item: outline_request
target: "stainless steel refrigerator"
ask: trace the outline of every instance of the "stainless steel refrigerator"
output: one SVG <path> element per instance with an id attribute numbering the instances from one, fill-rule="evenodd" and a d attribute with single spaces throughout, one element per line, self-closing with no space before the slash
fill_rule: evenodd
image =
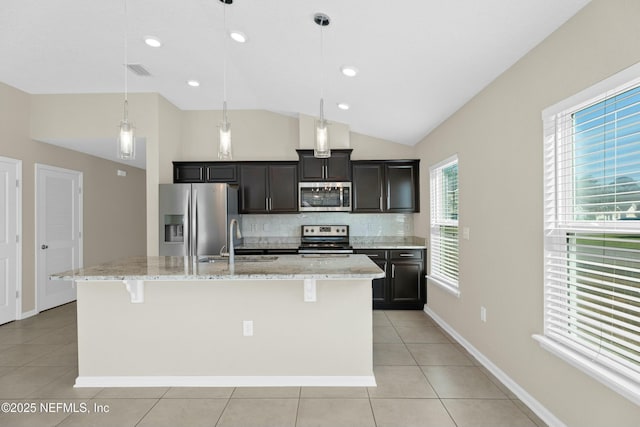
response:
<path id="1" fill-rule="evenodd" d="M 159 240 L 159 256 L 188 256 L 217 255 L 229 246 L 229 221 L 234 218 L 240 221 L 238 213 L 238 187 L 227 184 L 215 184 L 159 184 L 159 223 L 160 227 Z M 240 244 L 234 233 L 234 244 Z"/>

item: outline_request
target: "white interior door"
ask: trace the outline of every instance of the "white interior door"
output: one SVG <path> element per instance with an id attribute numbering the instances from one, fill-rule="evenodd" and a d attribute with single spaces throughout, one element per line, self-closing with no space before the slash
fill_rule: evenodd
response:
<path id="1" fill-rule="evenodd" d="M 36 165 L 36 219 L 37 229 L 36 234 L 38 310 L 42 311 L 77 299 L 75 284 L 71 281 L 53 281 L 48 278 L 50 274 L 66 271 L 82 267 L 82 172 L 69 170 L 43 165 Z"/>
<path id="2" fill-rule="evenodd" d="M 16 291 L 20 289 L 19 282 L 21 276 L 20 271 L 20 251 L 18 226 L 21 215 L 19 178 L 21 174 L 21 161 L 0 157 L 0 324 L 16 320 L 17 310 L 17 295 Z"/>

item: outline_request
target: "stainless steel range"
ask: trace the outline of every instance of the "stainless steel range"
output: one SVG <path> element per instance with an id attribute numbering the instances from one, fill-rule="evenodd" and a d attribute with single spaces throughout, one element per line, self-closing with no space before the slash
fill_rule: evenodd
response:
<path id="1" fill-rule="evenodd" d="M 298 252 L 300 254 L 349 254 L 354 253 L 349 241 L 349 225 L 301 225 L 301 242 Z"/>

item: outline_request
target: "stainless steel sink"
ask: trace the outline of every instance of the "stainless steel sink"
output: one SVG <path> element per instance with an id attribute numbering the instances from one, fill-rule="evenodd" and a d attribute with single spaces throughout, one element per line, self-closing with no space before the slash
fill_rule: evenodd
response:
<path id="1" fill-rule="evenodd" d="M 235 263 L 242 262 L 271 262 L 277 260 L 279 256 L 267 255 L 235 255 Z M 212 255 L 210 256 L 202 256 L 198 258 L 198 263 L 210 263 L 223 262 L 228 263 L 229 259 L 227 256 Z"/>

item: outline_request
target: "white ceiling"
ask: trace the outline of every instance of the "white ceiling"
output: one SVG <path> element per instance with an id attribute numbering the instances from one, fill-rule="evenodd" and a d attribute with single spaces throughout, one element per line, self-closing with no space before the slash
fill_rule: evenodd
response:
<path id="1" fill-rule="evenodd" d="M 320 29 L 313 21 L 314 12 L 323 12 L 331 17 L 331 25 L 324 28 L 324 80 L 325 116 L 330 120 L 348 124 L 352 131 L 408 145 L 416 143 L 589 2 L 585 0 L 267 0 L 235 0 L 227 9 L 227 27 L 245 32 L 250 40 L 242 45 L 227 39 L 227 96 L 229 109 L 262 109 L 288 114 L 318 115 L 321 81 Z M 0 11 L 0 81 L 32 94 L 67 93 L 122 93 L 124 89 L 124 0 L 1 0 Z M 153 76 L 143 78 L 129 72 L 129 92 L 158 92 L 182 110 L 221 109 L 223 94 L 223 5 L 220 0 L 128 0 L 128 62 L 142 64 Z M 355 65 L 361 72 L 356 78 L 346 78 L 339 70 L 342 65 Z M 153 49 L 142 43 L 147 34 L 163 40 L 164 47 Z M 198 79 L 202 86 L 193 89 L 185 84 L 188 79 Z M 342 112 L 335 104 L 347 101 L 352 109 Z"/>

